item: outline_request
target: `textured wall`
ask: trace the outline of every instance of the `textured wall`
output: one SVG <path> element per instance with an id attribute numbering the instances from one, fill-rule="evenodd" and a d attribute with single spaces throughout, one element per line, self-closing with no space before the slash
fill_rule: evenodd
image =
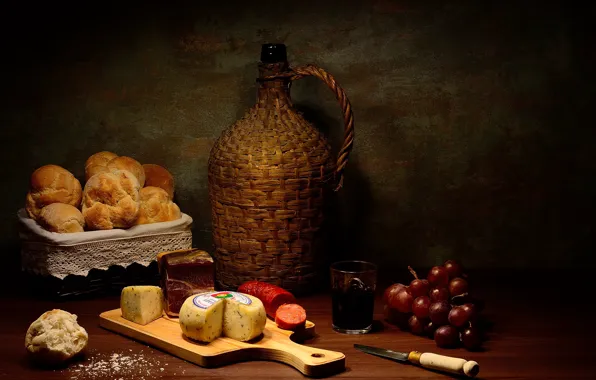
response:
<path id="1" fill-rule="evenodd" d="M 316 63 L 332 72 L 350 96 L 356 120 L 355 148 L 328 232 L 335 249 L 329 256 L 360 257 L 403 264 L 429 265 L 449 257 L 462 258 L 469 266 L 486 267 L 495 266 L 574 265 L 588 258 L 592 248 L 594 176 L 593 125 L 587 111 L 591 91 L 587 68 L 595 62 L 588 35 L 587 10 L 529 2 L 410 2 L 382 0 L 355 2 L 336 1 L 270 2 L 226 2 L 208 7 L 191 2 L 173 5 L 110 8 L 106 5 L 92 11 L 49 4 L 29 10 L 17 5 L 4 13 L 2 82 L 5 95 L 0 106 L 3 176 L 0 228 L 5 253 L 16 263 L 17 240 L 14 214 L 24 200 L 29 174 L 38 166 L 48 163 L 63 165 L 82 178 L 86 157 L 99 150 L 109 150 L 168 167 L 176 177 L 179 206 L 195 218 L 195 246 L 209 248 L 211 244 L 206 168 L 210 147 L 224 128 L 234 122 L 254 102 L 256 67 L 261 42 L 286 42 L 291 63 Z M 293 98 L 302 112 L 327 132 L 336 147 L 341 139 L 341 120 L 337 104 L 326 87 L 312 78 L 293 85 Z"/>

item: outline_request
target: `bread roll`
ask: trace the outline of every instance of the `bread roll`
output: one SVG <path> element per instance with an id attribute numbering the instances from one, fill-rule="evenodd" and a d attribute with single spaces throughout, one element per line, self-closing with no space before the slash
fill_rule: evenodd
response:
<path id="1" fill-rule="evenodd" d="M 107 166 L 110 172 L 114 172 L 118 170 L 125 170 L 131 172 L 137 179 L 139 183 L 141 188 L 144 186 L 145 180 L 145 175 L 143 167 L 138 161 L 130 157 L 124 156 L 120 156 L 115 158 L 108 162 Z"/>
<path id="2" fill-rule="evenodd" d="M 26 197 L 26 209 L 30 217 L 36 221 L 42 208 L 53 203 L 62 203 L 71 205 L 77 207 L 80 205 L 82 192 L 81 185 L 71 172 L 57 165 L 46 165 L 39 168 L 32 173 L 30 181 L 30 189 Z"/>
<path id="3" fill-rule="evenodd" d="M 90 156 L 87 160 L 85 164 L 85 168 L 86 167 L 93 165 L 98 165 L 107 166 L 107 163 L 118 156 L 118 155 L 112 152 L 108 151 L 102 151 L 94 154 Z"/>
<path id="4" fill-rule="evenodd" d="M 150 186 L 159 187 L 165 190 L 168 194 L 170 199 L 173 199 L 174 191 L 174 178 L 168 170 L 161 166 L 154 164 L 142 164 L 145 175 L 145 182 L 144 186 L 146 187 Z"/>
<path id="5" fill-rule="evenodd" d="M 87 181 L 93 176 L 100 173 L 108 172 L 110 170 L 106 167 L 108 166 L 96 165 L 92 165 L 88 167 L 87 167 L 85 171 L 86 177 L 86 181 Z"/>
<path id="6" fill-rule="evenodd" d="M 86 181 L 88 181 L 93 175 L 108 171 L 107 166 L 108 162 L 119 156 L 114 153 L 107 151 L 101 151 L 90 156 L 87 160 L 85 164 Z"/>
<path id="7" fill-rule="evenodd" d="M 140 186 L 136 177 L 131 173 L 125 170 L 115 170 L 117 171 L 97 174 L 89 179 L 86 184 L 83 194 L 82 211 L 88 229 L 100 230 L 104 230 L 116 228 L 128 228 L 133 225 L 138 215 L 139 207 L 139 194 Z"/>
<path id="8" fill-rule="evenodd" d="M 44 313 L 36 320 L 31 324 L 26 333 L 25 342 L 26 349 L 31 358 L 38 362 L 51 365 L 59 364 L 72 358 L 82 352 L 88 344 L 88 335 L 85 329 L 77 323 L 77 316 L 63 310 L 58 309 L 54 309 Z"/>
<path id="9" fill-rule="evenodd" d="M 171 201 L 167 192 L 162 188 L 150 186 L 140 189 L 140 204 L 139 215 L 136 224 L 145 224 L 177 220 L 182 216 L 179 208 L 175 203 Z"/>
<path id="10" fill-rule="evenodd" d="M 54 203 L 44 207 L 41 211 L 37 222 L 45 229 L 52 232 L 63 233 L 70 233 L 83 232 L 84 230 L 85 221 L 81 212 L 73 206 L 66 204 L 58 203 Z"/>

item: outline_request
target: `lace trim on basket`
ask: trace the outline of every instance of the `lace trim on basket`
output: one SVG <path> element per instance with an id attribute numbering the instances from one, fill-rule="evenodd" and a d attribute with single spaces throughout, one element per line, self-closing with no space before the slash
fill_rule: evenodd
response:
<path id="1" fill-rule="evenodd" d="M 147 266 L 155 259 L 158 253 L 165 251 L 192 248 L 192 234 L 190 230 L 185 231 L 165 233 L 120 239 L 115 239 L 103 241 L 61 246 L 37 241 L 26 240 L 22 241 L 21 258 L 22 269 L 27 272 L 40 275 L 48 275 L 63 279 L 69 275 L 87 276 L 92 269 L 99 269 L 106 270 L 113 265 L 119 265 L 125 268 L 134 263 L 138 263 Z"/>

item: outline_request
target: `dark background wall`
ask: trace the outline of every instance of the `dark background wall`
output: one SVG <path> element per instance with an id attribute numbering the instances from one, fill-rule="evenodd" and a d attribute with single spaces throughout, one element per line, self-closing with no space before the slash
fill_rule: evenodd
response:
<path id="1" fill-rule="evenodd" d="M 109 150 L 170 168 L 177 181 L 177 198 L 182 210 L 194 217 L 194 245 L 211 250 L 210 220 L 206 178 L 207 160 L 213 141 L 254 102 L 256 66 L 262 42 L 286 42 L 291 63 L 316 63 L 334 74 L 352 100 L 356 122 L 356 138 L 343 189 L 337 196 L 336 211 L 327 231 L 334 248 L 332 257 L 364 257 L 381 263 L 427 265 L 457 257 L 470 267 L 578 266 L 590 261 L 594 246 L 594 128 L 592 107 L 594 55 L 590 9 L 562 6 L 563 2 L 464 1 L 432 2 L 378 0 L 357 2 L 336 1 L 174 2 L 169 5 L 54 5 L 6 5 L 2 13 L 2 100 L 0 104 L 1 159 L 3 166 L 0 211 L 0 237 L 7 268 L 18 269 L 18 240 L 14 216 L 23 203 L 31 171 L 44 164 L 58 163 L 82 179 L 86 157 L 98 151 Z M 293 99 L 306 116 L 326 131 L 336 148 L 341 138 L 341 119 L 335 99 L 323 84 L 307 78 L 293 86 Z"/>

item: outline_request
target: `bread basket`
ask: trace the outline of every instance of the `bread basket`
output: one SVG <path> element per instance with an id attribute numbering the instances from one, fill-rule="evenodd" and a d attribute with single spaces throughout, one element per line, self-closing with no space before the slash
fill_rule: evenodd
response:
<path id="1" fill-rule="evenodd" d="M 46 231 L 27 215 L 26 210 L 22 209 L 18 211 L 19 235 L 21 242 L 21 267 L 27 278 L 28 285 L 37 292 L 42 292 L 47 295 L 62 297 L 96 293 L 115 292 L 120 291 L 123 286 L 138 284 L 158 284 L 157 266 L 155 260 L 158 253 L 164 251 L 192 248 L 191 216 L 183 213 L 180 219 L 173 221 L 148 224 L 135 226 L 125 230 L 121 229 L 62 234 Z"/>

